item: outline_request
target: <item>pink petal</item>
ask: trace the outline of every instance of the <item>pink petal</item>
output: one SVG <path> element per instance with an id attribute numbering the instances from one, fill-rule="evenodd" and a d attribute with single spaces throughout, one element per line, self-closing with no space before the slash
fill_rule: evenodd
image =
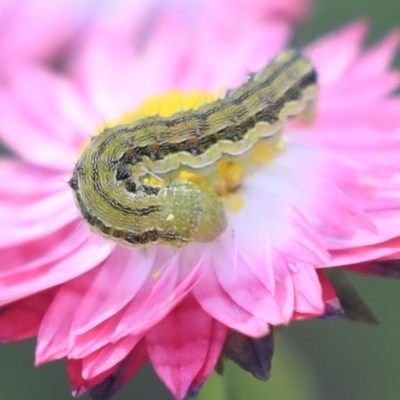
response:
<path id="1" fill-rule="evenodd" d="M 119 341 L 108 344 L 102 348 L 84 358 L 82 364 L 82 377 L 87 380 L 90 380 L 99 375 L 107 371 L 116 367 L 132 350 L 139 342 L 142 336 L 131 335 L 125 337 Z"/>
<path id="2" fill-rule="evenodd" d="M 343 310 L 339 300 L 333 287 L 328 280 L 321 271 L 322 270 L 317 270 L 316 272 L 322 292 L 322 300 L 324 304 L 324 308 L 323 319 L 334 319 L 343 318 Z M 314 318 L 319 313 L 310 313 L 305 310 L 305 312 L 296 311 L 294 314 L 293 319 L 298 320 L 309 318 Z"/>
<path id="3" fill-rule="evenodd" d="M 93 30 L 82 58 L 78 59 L 79 63 L 73 66 L 73 72 L 85 92 L 98 111 L 98 115 L 107 120 L 118 118 L 125 112 L 131 111 L 139 106 L 144 99 L 169 90 L 173 87 L 174 78 L 181 69 L 180 65 L 185 54 L 187 39 L 182 28 L 182 24 L 175 15 L 165 13 L 151 30 L 151 36 L 146 38 L 145 47 L 137 54 L 132 52 L 133 45 L 130 40 L 121 40 L 120 32 L 110 33 L 101 28 Z M 109 63 L 109 52 L 112 51 L 115 62 Z M 115 76 L 123 76 L 124 80 L 116 80 Z M 174 47 L 169 46 L 173 40 Z"/>
<path id="4" fill-rule="evenodd" d="M 224 325 L 215 320 L 212 321 L 213 325 L 212 328 L 211 337 L 209 341 L 209 347 L 208 352 L 205 358 L 205 362 L 195 378 L 194 378 L 188 395 L 193 397 L 196 396 L 204 383 L 212 373 L 221 355 L 222 348 L 225 342 L 228 332 L 228 328 Z"/>
<path id="5" fill-rule="evenodd" d="M 273 177 L 268 179 L 268 185 L 270 189 L 295 203 L 296 205 L 317 230 L 328 248 L 334 248 L 341 242 L 353 237 L 354 233 L 358 230 L 365 230 L 369 232 L 378 233 L 374 224 L 357 202 L 352 200 L 336 187 L 327 181 L 310 173 L 305 174 L 299 171 L 295 176 L 279 171 L 274 171 Z"/>
<path id="6" fill-rule="evenodd" d="M 200 308 L 195 300 L 190 295 L 154 327 L 146 334 L 146 340 L 148 355 L 157 373 L 166 385 L 173 393 L 177 399 L 184 399 L 192 387 L 199 384 L 198 378 L 202 376 L 204 372 L 210 370 L 210 364 L 214 367 L 217 361 L 226 337 L 227 329 L 217 335 L 213 332 L 215 328 L 212 318 Z M 212 337 L 215 341 L 212 346 L 210 342 Z M 211 360 L 206 360 L 209 355 L 213 356 Z M 217 346 L 213 350 L 210 355 L 210 348 Z"/>
<path id="7" fill-rule="evenodd" d="M 246 22 L 241 26 L 221 27 L 220 38 L 227 38 L 221 42 L 215 40 L 216 34 L 213 30 L 208 30 L 199 34 L 200 46 L 194 55 L 188 48 L 187 52 L 192 55 L 185 60 L 185 69 L 177 76 L 176 85 L 187 91 L 202 88 L 207 88 L 214 91 L 216 87 L 227 88 L 233 88 L 242 84 L 249 71 L 256 71 L 260 69 L 279 52 L 289 39 L 289 32 L 287 28 L 287 23 L 283 20 L 274 20 L 265 25 L 254 26 L 253 21 Z M 232 45 L 244 49 L 240 53 L 233 51 Z M 241 56 L 250 61 L 244 66 Z M 232 65 L 242 65 L 244 68 L 232 68 Z M 212 63 L 217 57 L 221 61 L 217 63 Z M 245 36 L 240 33 L 244 31 L 248 32 Z"/>
<path id="8" fill-rule="evenodd" d="M 16 245 L 25 241 L 39 239 L 41 235 L 47 235 L 51 232 L 62 228 L 78 217 L 77 208 L 73 203 L 71 190 L 68 186 L 64 176 L 45 169 L 10 159 L 1 159 L 0 164 L 0 214 L 3 224 L 3 236 L 0 234 L 0 246 Z M 48 223 L 44 223 L 47 218 Z"/>
<path id="9" fill-rule="evenodd" d="M 33 270 L 23 268 L 14 272 L 10 272 L 5 276 L 0 278 L 0 304 L 6 304 L 35 293 L 68 281 L 83 274 L 95 267 L 105 259 L 111 252 L 116 244 L 97 235 L 91 234 L 86 240 L 70 253 L 68 257 L 60 260 L 54 261 L 38 266 Z"/>
<path id="10" fill-rule="evenodd" d="M 259 19 L 263 20 L 267 20 L 270 18 L 279 17 L 291 22 L 300 20 L 307 17 L 311 11 L 312 2 L 305 0 L 271 0 L 267 1 L 261 0 L 223 0 L 217 3 L 221 12 L 218 13 L 216 9 L 216 3 L 211 0 L 207 1 L 203 1 L 206 5 L 204 14 L 210 19 L 221 20 L 230 21 L 234 20 L 240 16 L 241 18 L 256 21 Z M 207 16 L 207 13 L 212 14 L 212 10 L 216 15 Z"/>
<path id="11" fill-rule="evenodd" d="M 75 318 L 73 326 L 73 330 L 79 332 L 83 332 L 90 329 L 116 314 L 119 311 L 133 298 L 141 288 L 148 276 L 151 268 L 151 262 L 143 256 L 143 252 L 138 249 L 129 249 L 118 246 L 108 258 L 104 262 L 101 266 L 100 271 L 87 293 L 80 306 Z"/>
<path id="12" fill-rule="evenodd" d="M 376 217 L 375 210 L 394 211 L 398 209 L 400 194 L 400 182 L 397 177 L 398 169 L 392 166 L 385 166 L 374 161 L 358 160 L 356 155 L 352 156 L 349 154 L 336 152 L 322 148 L 314 147 L 306 147 L 307 139 L 298 135 L 296 139 L 299 143 L 294 144 L 280 157 L 277 166 L 291 172 L 296 171 L 296 179 L 310 175 L 312 181 L 314 176 L 330 182 L 349 198 L 351 202 L 347 201 L 347 208 L 353 201 L 365 214 L 362 222 L 360 211 L 356 212 L 356 207 L 349 207 L 346 218 L 352 225 L 346 227 L 354 230 L 353 234 L 346 237 L 334 235 L 326 237 L 328 246 L 333 249 L 344 248 L 374 244 L 398 235 L 400 231 L 392 226 L 392 230 L 384 227 L 390 219 L 383 220 Z M 358 215 L 356 219 L 353 217 L 349 219 L 354 212 Z M 374 224 L 377 229 L 371 229 L 372 227 L 368 220 Z M 329 198 L 326 210 L 330 209 Z M 333 200 L 338 201 L 337 195 Z M 318 201 L 317 197 L 312 201 Z M 319 206 L 324 207 L 325 203 Z"/>
<path id="13" fill-rule="evenodd" d="M 395 29 L 382 40 L 374 46 L 370 47 L 360 55 L 352 67 L 349 73 L 359 77 L 364 77 L 379 73 L 386 74 L 395 56 L 400 44 L 400 29 Z"/>
<path id="14" fill-rule="evenodd" d="M 317 316 L 322 315 L 325 310 L 325 306 L 322 293 L 322 289 L 315 268 L 311 267 L 309 264 L 303 263 L 303 265 L 296 265 L 297 271 L 292 272 L 292 279 L 294 288 L 295 300 L 294 308 L 299 313 L 306 314 L 312 316 Z"/>
<path id="15" fill-rule="evenodd" d="M 400 220 L 400 215 L 397 207 L 392 208 L 389 204 L 386 209 L 379 210 L 375 211 L 369 211 L 369 215 L 373 218 L 379 230 L 380 236 L 382 241 L 393 238 L 398 236 L 398 231 Z"/>
<path id="16" fill-rule="evenodd" d="M 68 357 L 73 358 L 84 358 L 110 343 L 110 339 L 115 332 L 115 330 L 123 316 L 123 309 L 98 325 L 87 331 L 78 335 L 75 334 L 74 329 L 74 323 L 72 326 L 68 349 Z"/>
<path id="17" fill-rule="evenodd" d="M 195 252 L 187 251 L 194 263 L 194 267 L 189 263 L 189 258 L 185 258 L 187 265 L 180 265 L 178 269 L 175 262 L 182 262 L 176 257 L 176 252 L 169 249 L 150 251 L 134 251 L 120 248 L 116 256 L 112 255 L 102 264 L 100 273 L 89 290 L 76 315 L 73 326 L 74 336 L 69 349 L 69 356 L 75 358 L 85 357 L 111 341 L 116 341 L 135 332 L 139 333 L 146 330 L 154 324 L 184 297 L 201 276 L 202 263 L 196 260 Z M 122 254 L 128 257 L 126 265 L 119 261 Z M 97 289 L 105 289 L 104 296 L 97 293 Z M 97 316 L 96 307 L 103 311 Z M 112 272 L 113 278 L 107 277 Z M 130 303 L 126 304 L 126 300 L 132 300 Z M 110 285 L 115 278 L 116 283 Z"/>
<path id="18" fill-rule="evenodd" d="M 395 259 L 399 251 L 400 245 L 400 238 L 393 238 L 395 239 L 388 240 L 382 243 L 379 243 L 367 246 L 363 246 L 349 249 L 339 250 L 332 251 L 332 258 L 326 266 L 344 266 L 346 265 L 355 264 L 366 261 L 383 258 L 391 255 Z"/>
<path id="19" fill-rule="evenodd" d="M 68 346 L 72 323 L 78 308 L 88 289 L 99 272 L 97 268 L 86 273 L 62 285 L 43 319 L 38 336 L 38 343 L 36 349 L 36 365 L 67 356 Z"/>
<path id="20" fill-rule="evenodd" d="M 201 254 L 196 248 L 196 244 L 193 244 L 177 252 L 173 249 L 161 248 L 155 248 L 148 252 L 147 256 L 150 257 L 146 262 L 150 262 L 152 256 L 154 257 L 152 264 L 152 270 L 148 277 L 136 295 L 123 311 L 123 315 L 120 321 L 116 327 L 115 332 L 109 339 L 113 341 L 118 340 L 123 337 L 130 334 L 138 334 L 150 328 L 167 315 L 193 288 L 201 278 L 207 265 Z M 136 266 L 140 268 L 140 264 Z"/>
<path id="21" fill-rule="evenodd" d="M 349 115 L 344 116 L 342 106 L 335 102 L 334 108 L 326 109 L 322 109 L 318 119 L 315 122 L 315 131 L 309 133 L 309 140 L 312 139 L 315 144 L 326 146 L 332 150 L 336 150 L 344 153 L 348 152 L 360 159 L 366 159 L 378 161 L 383 164 L 394 166 L 398 165 L 398 161 L 395 157 L 395 150 L 393 147 L 397 141 L 395 133 L 398 128 L 399 120 L 399 116 L 396 112 L 400 105 L 400 101 L 396 100 L 389 102 L 379 102 L 373 106 L 369 107 L 361 112 L 359 108 L 355 111 L 349 106 Z M 343 124 L 348 124 L 349 130 L 342 128 Z M 387 132 L 384 136 L 386 140 L 382 140 L 382 131 Z M 374 147 L 377 154 L 373 153 Z M 359 142 L 362 137 L 363 141 Z M 324 134 L 320 134 L 323 130 Z"/>
<path id="22" fill-rule="evenodd" d="M 113 380 L 112 389 L 107 391 L 107 395 L 111 396 L 130 380 L 142 366 L 147 359 L 146 347 L 143 340 L 138 343 L 124 360 L 109 370 L 88 380 L 84 379 L 82 376 L 82 372 L 84 361 L 80 359 L 69 359 L 67 364 L 69 377 L 70 378 L 73 394 L 75 396 L 81 395 L 96 385 L 101 385 L 106 380 L 111 379 Z"/>
<path id="23" fill-rule="evenodd" d="M 340 117 L 340 112 L 346 111 L 340 120 L 335 122 L 334 126 L 341 126 L 340 122 L 345 118 L 348 118 L 349 122 L 356 127 L 359 126 L 372 127 L 367 122 L 372 121 L 368 116 L 369 111 L 373 111 L 384 112 L 385 104 L 389 103 L 387 96 L 397 89 L 400 82 L 400 73 L 394 72 L 387 72 L 378 76 L 362 77 L 357 76 L 351 79 L 347 79 L 343 82 L 322 89 L 318 104 L 318 114 L 316 121 L 322 123 L 330 113 L 336 114 Z M 356 117 L 365 116 L 366 120 L 362 119 L 358 121 L 358 126 L 356 123 Z M 373 87 L 368 88 L 368 84 L 371 80 L 375 81 Z M 346 126 L 346 130 L 350 130 L 350 126 Z M 378 102 L 382 105 L 376 108 Z M 345 98 L 342 97 L 347 94 Z"/>
<path id="24" fill-rule="evenodd" d="M 147 359 L 146 347 L 143 340 L 135 346 L 135 347 L 131 352 L 113 372 L 110 376 L 90 391 L 90 395 L 95 398 L 106 399 L 110 398 L 124 385 L 128 382 L 131 378 L 142 366 Z"/>
<path id="25" fill-rule="evenodd" d="M 52 289 L 26 298 L 4 307 L 0 311 L 0 342 L 17 341 L 36 336 L 38 333 L 43 317 L 57 292 L 57 289 Z"/>
<path id="26" fill-rule="evenodd" d="M 0 112 L 0 122 L 1 134 L 4 142 L 24 158 L 34 164 L 47 167 L 54 170 L 73 170 L 77 151 L 88 136 L 96 133 L 97 124 L 102 121 L 93 120 L 90 111 L 80 95 L 70 82 L 58 75 L 51 74 L 40 69 L 29 68 L 16 72 L 13 78 L 8 80 L 8 88 L 0 91 L 0 101 L 2 105 Z M 24 132 L 24 139 L 22 142 L 20 135 L 16 135 L 15 132 Z"/>
<path id="27" fill-rule="evenodd" d="M 89 233 L 88 229 L 80 229 L 77 222 L 63 226 L 61 229 L 42 237 L 4 248 L 0 253 L 0 281 L 8 276 L 12 276 L 19 273 L 30 271 L 33 276 L 37 268 L 50 263 L 54 263 L 63 259 L 85 242 Z"/>
<path id="28" fill-rule="evenodd" d="M 306 12 L 308 1 L 291 1 L 268 3 L 263 6 L 265 16 L 261 19 L 258 7 L 256 20 L 250 7 L 236 1 L 234 5 L 226 2 L 217 5 L 209 2 L 193 2 L 188 5 L 181 2 L 158 6 L 158 12 L 151 12 L 143 17 L 143 21 L 136 22 L 136 15 L 131 17 L 129 33 L 125 35 L 105 28 L 101 25 L 94 28 L 77 63 L 73 67 L 73 72 L 95 103 L 96 107 L 105 118 L 112 119 L 129 109 L 146 97 L 178 87 L 185 90 L 202 89 L 214 90 L 218 86 L 236 85 L 242 82 L 249 69 L 259 68 L 287 43 L 292 19 L 302 18 Z M 114 76 L 125 76 L 124 81 L 117 82 Z M 124 19 L 119 30 L 125 30 L 127 26 Z M 110 51 L 113 55 L 113 63 L 108 62 Z M 250 60 L 250 64 L 243 64 L 243 58 Z M 213 62 L 217 56 L 221 62 L 217 63 Z M 241 47 L 241 53 L 234 50 Z M 229 24 L 234 19 L 235 25 Z M 118 97 L 113 96 L 118 91 Z"/>
<path id="29" fill-rule="evenodd" d="M 57 175 L 52 171 L 21 162 L 17 160 L 4 157 L 0 159 L 0 192 L 1 198 L 0 203 L 19 201 L 23 197 L 35 200 L 48 195 L 54 194 L 66 188 L 66 182 L 62 180 L 62 176 Z M 14 184 L 18 181 L 18 185 Z"/>
<path id="30" fill-rule="evenodd" d="M 232 299 L 223 289 L 216 275 L 214 268 L 209 268 L 206 274 L 200 282 L 193 288 L 193 293 L 199 303 L 204 310 L 214 318 L 223 324 L 244 334 L 249 336 L 258 337 L 264 336 L 269 333 L 269 326 L 265 321 L 255 316 L 243 308 Z"/>
<path id="31" fill-rule="evenodd" d="M 0 199 L 0 217 L 4 228 L 0 234 L 0 247 L 4 247 L 21 243 L 41 237 L 60 229 L 64 226 L 79 218 L 79 213 L 75 205 L 72 200 L 70 191 L 63 190 L 62 192 L 37 199 L 23 198 L 18 202 L 14 201 L 7 204 L 2 204 Z"/>
<path id="32" fill-rule="evenodd" d="M 213 260 L 214 268 L 220 284 L 224 291 L 230 296 L 233 301 L 256 317 L 264 320 L 266 324 L 277 324 L 288 321 L 291 314 L 283 313 L 284 307 L 277 303 L 275 297 L 276 286 L 275 281 L 270 282 L 274 277 L 274 271 L 267 281 L 260 279 L 254 270 L 268 270 L 271 263 L 266 250 L 263 259 L 257 259 L 245 254 L 253 254 L 248 247 L 246 242 L 241 242 L 246 251 L 237 249 L 237 254 L 232 257 L 232 251 L 228 241 L 225 245 L 225 251 L 221 249 L 213 255 Z M 265 239 L 265 244 L 260 243 L 257 247 L 258 251 L 263 248 L 268 249 L 269 244 L 266 236 Z M 257 233 L 253 236 L 258 239 L 263 239 Z"/>
<path id="33" fill-rule="evenodd" d="M 109 370 L 102 374 L 93 378 L 94 379 L 87 380 L 82 377 L 82 368 L 83 360 L 79 359 L 67 359 L 67 369 L 73 397 L 77 397 L 85 393 L 90 389 L 96 385 L 100 384 L 112 374 L 114 369 Z M 118 367 L 114 368 L 117 369 Z"/>
<path id="34" fill-rule="evenodd" d="M 38 0 L 34 2 L 24 1 L 2 0 L 0 7 L 0 14 L 2 23 L 0 29 L 0 47 L 3 54 L 7 54 L 7 61 L 8 63 L 14 59 L 29 58 L 45 58 L 51 61 L 55 56 L 77 32 L 81 31 L 82 25 L 87 19 L 88 13 L 93 14 L 97 9 L 91 1 L 62 0 L 55 2 L 48 2 L 44 0 Z"/>
<path id="35" fill-rule="evenodd" d="M 261 336 L 269 333 L 268 323 L 279 324 L 289 322 L 295 306 L 293 295 L 297 295 L 297 308 L 306 308 L 311 313 L 320 314 L 322 306 L 321 291 L 315 275 L 302 278 L 304 272 L 312 270 L 315 266 L 326 262 L 328 255 L 321 241 L 303 214 L 283 197 L 278 196 L 269 190 L 263 189 L 264 185 L 259 183 L 260 177 L 255 174 L 246 180 L 246 186 L 241 187 L 241 195 L 246 197 L 246 204 L 240 212 L 231 216 L 233 227 L 229 227 L 223 237 L 227 243 L 219 242 L 218 246 L 227 249 L 224 251 L 220 248 L 212 252 L 216 277 L 209 271 L 206 277 L 195 287 L 194 292 L 201 305 L 215 318 L 227 325 L 249 336 Z M 306 304 L 301 294 L 304 289 L 312 291 L 310 302 Z M 269 279 L 262 279 L 262 273 L 256 271 L 271 271 Z M 269 198 L 265 208 L 260 206 L 263 202 L 262 198 Z M 236 243 L 240 243 L 240 251 L 236 250 Z M 256 318 L 265 321 L 260 326 Z M 230 312 L 228 308 L 235 308 L 235 313 Z M 248 311 L 252 316 L 244 314 L 243 310 Z M 232 231 L 234 241 L 229 240 Z M 292 278 L 297 275 L 296 282 L 292 282 Z M 214 280 L 218 276 L 219 286 Z M 251 229 L 252 235 L 247 235 Z M 269 238 L 266 234 L 271 231 Z M 262 220 L 263 224 L 258 223 Z"/>
<path id="36" fill-rule="evenodd" d="M 239 243 L 248 243 L 252 240 L 247 233 L 251 230 L 265 230 L 269 236 L 270 246 L 296 259 L 314 264 L 319 264 L 330 257 L 321 238 L 306 217 L 296 205 L 284 197 L 269 189 L 269 181 L 265 177 L 265 170 L 262 170 L 249 176 L 241 189 L 241 194 L 246 200 L 246 204 L 237 214 L 232 216 L 232 225 L 238 227 L 234 230 Z"/>
<path id="37" fill-rule="evenodd" d="M 318 78 L 319 82 L 322 87 L 333 83 L 341 79 L 345 72 L 353 63 L 358 55 L 362 39 L 365 37 L 368 27 L 365 21 L 358 21 L 347 26 L 340 31 L 337 31 L 320 39 L 307 47 L 305 53 L 312 59 L 317 71 L 321 71 Z"/>

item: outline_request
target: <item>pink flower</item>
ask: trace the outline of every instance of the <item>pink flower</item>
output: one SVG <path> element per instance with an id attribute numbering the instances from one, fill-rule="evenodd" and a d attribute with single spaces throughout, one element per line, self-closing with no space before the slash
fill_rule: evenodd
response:
<path id="1" fill-rule="evenodd" d="M 329 283 L 319 271 L 323 267 L 352 264 L 385 257 L 395 257 L 399 254 L 400 162 L 396 157 L 400 144 L 399 98 L 388 96 L 398 86 L 399 74 L 386 70 L 400 39 L 397 31 L 369 51 L 359 50 L 367 27 L 359 22 L 314 44 L 305 51 L 317 66 L 321 89 L 313 122 L 294 121 L 287 126 L 281 150 L 239 183 L 240 208 L 227 203 L 228 229 L 212 243 L 192 243 L 180 249 L 155 246 L 146 249 L 126 248 L 90 231 L 83 222 L 67 183 L 83 145 L 103 121 L 111 121 L 139 106 L 147 97 L 173 89 L 215 91 L 216 86 L 235 87 L 243 81 L 247 71 L 262 67 L 274 54 L 283 49 L 289 26 L 282 18 L 288 10 L 279 8 L 280 19 L 265 19 L 249 30 L 258 13 L 239 20 L 239 29 L 228 20 L 221 26 L 219 16 L 226 12 L 233 18 L 244 14 L 242 0 L 233 8 L 220 10 L 218 20 L 204 26 L 210 13 L 197 14 L 202 24 L 188 24 L 177 12 L 165 12 L 156 22 L 141 48 L 132 54 L 129 36 L 117 37 L 113 29 L 101 30 L 101 22 L 93 25 L 79 56 L 68 63 L 68 77 L 37 66 L 15 69 L 0 94 L 0 126 L 3 139 L 21 160 L 3 159 L 0 165 L 0 216 L 2 221 L 0 263 L 0 334 L 3 341 L 16 341 L 37 335 L 36 364 L 66 357 L 74 395 L 78 395 L 108 379 L 113 379 L 112 393 L 128 381 L 148 358 L 163 381 L 178 399 L 196 393 L 215 367 L 229 330 L 254 338 L 266 336 L 274 325 L 286 324 L 295 319 L 321 316 L 337 299 Z"/>
<path id="2" fill-rule="evenodd" d="M 109 29 L 121 29 L 121 24 L 124 19 L 127 26 L 138 21 L 149 14 L 160 2 L 156 0 L 133 2 L 125 0 L 118 0 L 111 3 L 106 0 L 60 0 L 56 2 L 51 2 L 44 0 L 37 0 L 33 1 L 27 0 L 3 0 L 0 5 L 0 18 L 2 22 L 0 29 L 0 47 L 2 51 L 2 60 L 0 68 L 4 69 L 17 62 L 41 61 L 55 64 L 59 67 L 67 61 L 85 39 L 86 33 L 91 26 L 100 24 Z M 298 10 L 292 13 L 294 19 L 296 14 L 305 11 L 299 7 L 294 8 Z M 175 0 L 169 0 L 170 5 Z"/>
<path id="3" fill-rule="evenodd" d="M 95 26 L 104 32 L 113 32 L 120 38 L 131 34 L 137 44 L 144 38 L 154 23 L 163 13 L 172 12 L 184 13 L 188 23 L 195 21 L 200 26 L 205 19 L 208 25 L 224 22 L 219 28 L 222 32 L 228 21 L 252 21 L 253 27 L 258 24 L 262 24 L 263 20 L 276 18 L 276 24 L 286 25 L 286 30 L 289 23 L 298 22 L 306 16 L 310 7 L 310 0 L 287 0 L 283 1 L 271 0 L 264 1 L 254 0 L 247 2 L 237 0 L 233 3 L 225 0 L 219 2 L 219 9 L 223 13 L 218 13 L 214 2 L 209 0 L 186 2 L 179 0 L 144 0 L 140 1 L 118 0 L 110 2 L 106 0 L 59 0 L 55 2 L 43 0 L 2 0 L 0 7 L 0 44 L 1 54 L 0 73 L 13 67 L 15 63 L 38 61 L 63 69 L 81 47 L 85 46 L 87 35 Z"/>

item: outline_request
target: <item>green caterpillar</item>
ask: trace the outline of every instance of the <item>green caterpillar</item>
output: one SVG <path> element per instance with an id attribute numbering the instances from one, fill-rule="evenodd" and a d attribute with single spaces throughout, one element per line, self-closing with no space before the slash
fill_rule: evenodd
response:
<path id="1" fill-rule="evenodd" d="M 155 243 L 176 247 L 182 247 L 193 241 L 208 242 L 218 237 L 226 228 L 227 223 L 225 209 L 220 197 L 212 191 L 185 180 L 177 180 L 167 184 L 149 184 L 149 179 L 143 179 L 147 175 L 162 176 L 180 168 L 201 169 L 212 166 L 225 157 L 235 157 L 244 154 L 263 138 L 273 136 L 280 132 L 286 120 L 303 112 L 316 98 L 316 71 L 309 60 L 296 51 L 290 50 L 279 55 L 258 73 L 249 74 L 245 83 L 236 89 L 228 91 L 224 98 L 202 105 L 196 110 L 180 111 L 168 117 L 153 116 L 136 120 L 132 123 L 108 128 L 92 140 L 79 159 L 69 183 L 74 192 L 82 216 L 93 229 L 127 246 L 148 246 Z"/>

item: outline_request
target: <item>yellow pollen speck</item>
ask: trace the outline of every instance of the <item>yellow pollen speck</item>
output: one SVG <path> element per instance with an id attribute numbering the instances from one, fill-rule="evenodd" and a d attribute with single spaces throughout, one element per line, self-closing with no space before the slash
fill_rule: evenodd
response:
<path id="1" fill-rule="evenodd" d="M 152 277 L 152 279 L 156 280 L 160 278 L 161 274 L 161 271 L 157 271 L 151 275 Z"/>
<path id="2" fill-rule="evenodd" d="M 237 181 L 237 182 L 242 178 L 244 171 L 243 167 L 238 163 L 237 162 L 227 161 L 220 161 L 218 164 L 217 168 L 217 172 L 221 175 L 225 175 L 227 178 L 228 176 L 231 181 Z"/>
<path id="3" fill-rule="evenodd" d="M 276 149 L 282 151 L 285 149 L 285 146 L 283 142 L 284 141 L 280 141 L 276 143 L 275 146 Z"/>
<path id="4" fill-rule="evenodd" d="M 239 212 L 242 208 L 244 205 L 244 201 L 242 197 L 238 194 L 237 193 L 233 193 L 226 198 L 224 202 L 225 205 L 230 208 L 231 211 L 235 212 Z"/>
<path id="5" fill-rule="evenodd" d="M 257 162 L 261 162 L 265 160 L 265 159 L 269 159 L 272 158 L 273 154 L 273 149 L 266 147 L 268 148 L 258 147 L 258 145 L 256 150 L 256 147 L 253 151 L 253 156 L 255 161 Z"/>
<path id="6" fill-rule="evenodd" d="M 283 149 L 279 148 L 279 146 L 281 142 L 275 143 L 271 146 L 271 143 L 270 143 L 266 141 L 261 141 L 255 145 L 253 151 L 252 157 L 254 162 L 259 163 L 263 163 L 272 161 L 276 156 L 279 151 Z"/>
<path id="7" fill-rule="evenodd" d="M 179 181 L 180 180 L 187 180 L 197 184 L 200 186 L 204 186 L 204 178 L 200 175 L 195 174 L 195 173 L 184 170 L 181 170 L 178 176 Z"/>
<path id="8" fill-rule="evenodd" d="M 166 221 L 171 221 L 175 219 L 175 218 L 174 214 L 171 213 L 167 216 Z"/>

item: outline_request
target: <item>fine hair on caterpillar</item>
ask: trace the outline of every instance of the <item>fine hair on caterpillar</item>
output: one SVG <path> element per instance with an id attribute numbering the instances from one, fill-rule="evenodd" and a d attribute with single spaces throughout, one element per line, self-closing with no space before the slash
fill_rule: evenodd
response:
<path id="1" fill-rule="evenodd" d="M 258 73 L 251 73 L 240 87 L 227 91 L 225 97 L 202 105 L 198 109 L 179 111 L 168 117 L 152 116 L 139 119 L 131 123 L 107 128 L 90 142 L 79 159 L 69 183 L 74 192 L 77 203 L 84 220 L 95 230 L 127 246 L 148 246 L 155 243 L 181 248 L 193 241 L 208 242 L 218 237 L 227 227 L 225 207 L 221 198 L 212 190 L 187 180 L 173 180 L 167 183 L 153 178 L 168 175 L 183 168 L 200 171 L 213 166 L 222 159 L 239 157 L 246 153 L 259 141 L 279 134 L 288 118 L 294 117 L 306 110 L 316 97 L 316 71 L 308 59 L 293 49 L 279 55 Z"/>

